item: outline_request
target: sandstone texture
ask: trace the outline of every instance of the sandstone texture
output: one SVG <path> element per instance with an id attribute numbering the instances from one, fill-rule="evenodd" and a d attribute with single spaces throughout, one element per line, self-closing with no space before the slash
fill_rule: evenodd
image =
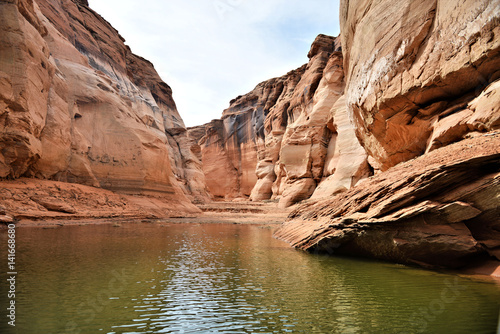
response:
<path id="1" fill-rule="evenodd" d="M 86 220 L 105 221 L 109 219 L 119 220 L 128 219 L 154 219 L 172 217 L 176 217 L 180 214 L 187 217 L 197 216 L 202 212 L 190 203 L 181 198 L 169 198 L 167 202 L 164 197 L 154 197 L 142 195 L 131 195 L 114 192 L 109 190 L 72 183 L 26 178 L 21 178 L 14 180 L 0 182 L 0 222 L 22 224 L 30 226 L 46 222 L 65 223 Z"/>
<path id="2" fill-rule="evenodd" d="M 158 196 L 167 201 L 177 198 L 189 204 L 190 200 L 208 200 L 201 168 L 201 163 L 191 149 L 191 141 L 173 100 L 171 88 L 161 80 L 151 63 L 132 53 L 118 32 L 88 6 L 87 1 L 49 0 L 14 0 L 0 2 L 0 177 L 10 179 L 26 177 L 75 183 L 131 194 Z"/>
<path id="3" fill-rule="evenodd" d="M 364 256 L 418 265 L 456 268 L 471 264 L 481 258 L 500 259 L 500 132 L 485 134 L 474 134 L 472 137 L 436 150 L 424 156 L 408 161 L 377 175 L 348 191 L 328 199 L 306 201 L 300 205 L 289 215 L 288 220 L 274 235 L 289 242 L 295 247 L 312 251 Z"/>
<path id="4" fill-rule="evenodd" d="M 340 14 L 344 63 L 347 107 L 354 117 L 358 137 L 369 154 L 374 168 L 383 170 L 457 140 L 468 132 L 494 130 L 500 126 L 498 83 L 493 84 L 500 76 L 500 0 L 462 0 L 458 1 L 436 0 L 401 1 L 397 3 L 385 0 L 342 0 Z"/>
<path id="5" fill-rule="evenodd" d="M 207 134 L 202 146 L 202 163 L 208 187 L 217 197 L 230 198 L 250 196 L 252 200 L 278 200 L 281 207 L 287 207 L 306 199 L 330 196 L 347 190 L 369 176 L 462 139 L 469 133 L 493 131 L 500 126 L 500 81 L 499 30 L 500 1 L 464 1 L 454 2 L 431 0 L 405 1 L 396 5 L 387 1 L 359 1 L 341 2 L 341 35 L 336 38 L 320 34 L 312 44 L 307 64 L 281 77 L 262 82 L 251 92 L 233 100 L 221 119 L 207 125 Z M 219 157 L 222 161 L 218 169 L 217 164 Z"/>
<path id="6" fill-rule="evenodd" d="M 279 78 L 274 78 L 259 84 L 248 94 L 238 97 L 230 102 L 230 107 L 224 111 L 221 119 L 213 121 L 203 126 L 205 133 L 204 137 L 199 142 L 202 154 L 202 164 L 208 188 L 214 197 L 221 198 L 249 197 L 261 176 L 262 162 L 267 151 L 265 121 L 271 110 L 276 108 L 277 101 L 281 98 L 287 100 L 304 72 L 304 66 Z M 271 187 L 273 180 L 263 196 L 259 196 L 258 200 L 270 199 L 272 194 Z"/>
<path id="7" fill-rule="evenodd" d="M 219 219 L 214 210 L 236 210 L 238 220 L 255 213 L 260 222 L 276 204 L 279 208 L 270 220 L 280 220 L 290 206 L 294 209 L 276 236 L 303 250 L 350 254 L 426 266 L 460 268 L 484 261 L 483 270 L 499 273 L 500 249 L 500 0 L 399 0 L 340 0 L 341 35 L 337 38 L 320 34 L 311 45 L 308 63 L 278 78 L 263 81 L 250 92 L 233 99 L 221 118 L 197 127 L 186 128 L 176 108 L 171 88 L 161 80 L 151 63 L 131 52 L 118 32 L 88 6 L 87 0 L 0 0 L 0 222 L 8 223 L 26 219 L 65 219 L 117 217 L 154 218 L 190 215 L 204 210 L 207 222 Z M 214 205 L 211 200 L 231 200 L 233 204 L 224 201 Z"/>
<path id="8" fill-rule="evenodd" d="M 205 125 L 205 135 L 200 142 L 202 154 L 202 166 L 210 193 L 216 197 L 225 198 L 248 197 L 253 201 L 272 200 L 279 201 L 279 206 L 284 208 L 308 198 L 326 196 L 349 189 L 362 179 L 372 174 L 367 161 L 368 156 L 356 137 L 354 125 L 347 112 L 344 93 L 345 84 L 340 39 L 320 34 L 313 43 L 308 55 L 309 63 L 280 77 L 260 83 L 253 91 L 231 101 L 230 107 L 223 112 L 222 118 Z"/>
<path id="9" fill-rule="evenodd" d="M 354 132 L 375 176 L 360 181 L 351 189 L 328 198 L 312 198 L 297 207 L 290 215 L 287 222 L 275 233 L 278 238 L 288 241 L 295 247 L 314 252 L 338 253 L 370 257 L 404 263 L 435 267 L 461 268 L 476 265 L 482 261 L 489 263 L 482 268 L 498 276 L 500 265 L 500 159 L 500 102 L 499 97 L 500 79 L 500 1 L 453 1 L 429 0 L 393 2 L 387 1 L 353 0 L 341 2 L 341 32 L 345 89 L 342 97 L 337 100 L 347 111 L 350 129 Z M 323 191 L 320 183 L 315 192 Z"/>

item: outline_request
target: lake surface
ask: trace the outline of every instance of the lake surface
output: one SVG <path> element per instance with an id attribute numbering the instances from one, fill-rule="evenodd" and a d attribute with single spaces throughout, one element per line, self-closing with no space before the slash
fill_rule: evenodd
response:
<path id="1" fill-rule="evenodd" d="M 52 229 L 32 228 L 18 228 L 16 238 L 17 251 L 16 266 L 16 327 L 10 327 L 4 314 L 7 303 L 6 261 L 2 261 L 0 333 L 287 333 L 496 333 L 500 306 L 500 286 L 489 281 L 482 282 L 456 276 L 391 264 L 339 257 L 306 254 L 292 249 L 286 244 L 272 238 L 272 230 L 258 226 L 213 224 L 209 225 L 165 225 L 138 223 L 114 227 L 110 225 L 67 226 Z M 6 230 L 0 232 L 2 259 L 6 259 Z"/>

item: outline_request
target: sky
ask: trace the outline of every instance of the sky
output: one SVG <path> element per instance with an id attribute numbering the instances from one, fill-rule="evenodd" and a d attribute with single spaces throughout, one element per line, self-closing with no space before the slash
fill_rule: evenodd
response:
<path id="1" fill-rule="evenodd" d="M 231 99 L 249 92 L 259 83 L 270 78 L 281 76 L 307 62 L 307 54 L 314 39 L 320 33 L 335 36 L 339 35 L 339 0 L 121 0 L 89 0 L 89 5 L 116 28 L 134 53 L 151 61 L 161 77 L 172 89 L 177 108 L 187 127 L 200 125 L 221 117 L 223 110 L 227 108 Z"/>

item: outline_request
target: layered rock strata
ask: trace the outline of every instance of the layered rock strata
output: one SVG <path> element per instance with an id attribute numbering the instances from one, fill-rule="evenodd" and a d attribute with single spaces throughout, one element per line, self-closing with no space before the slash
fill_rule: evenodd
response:
<path id="1" fill-rule="evenodd" d="M 92 187 L 79 184 L 29 178 L 21 178 L 14 180 L 3 180 L 0 184 L 0 223 L 25 223 L 29 225 L 38 224 L 33 221 L 45 222 L 52 221 L 68 223 L 72 221 L 76 222 L 83 220 L 91 222 L 108 218 L 123 220 L 151 219 L 182 216 L 191 217 L 200 213 L 199 209 L 183 198 L 168 197 L 166 201 L 165 196 L 159 196 L 131 195 L 115 192 L 101 188 Z"/>
<path id="2" fill-rule="evenodd" d="M 476 134 L 471 138 L 436 150 L 426 155 L 401 164 L 371 178 L 361 185 L 346 192 L 327 199 L 308 201 L 300 205 L 289 215 L 288 220 L 275 234 L 278 238 L 289 242 L 295 247 L 309 251 L 364 256 L 410 264 L 457 268 L 474 263 L 481 258 L 492 258 L 500 260 L 500 132 L 485 134 Z"/>
<path id="3" fill-rule="evenodd" d="M 170 87 L 161 80 L 151 63 L 131 52 L 118 32 L 101 17 L 89 8 L 86 1 L 48 0 L 0 1 L 0 177 L 14 179 L 24 176 L 83 184 L 128 193 L 181 198 L 188 203 L 185 193 L 198 198 L 207 199 L 200 162 L 192 152 L 183 122 L 177 111 Z"/>
<path id="4" fill-rule="evenodd" d="M 353 124 L 345 106 L 343 60 L 339 39 L 319 34 L 308 53 L 309 63 L 281 77 L 262 82 L 251 92 L 232 100 L 229 108 L 225 110 L 221 120 L 215 120 L 206 125 L 206 135 L 200 142 L 204 172 L 210 192 L 216 197 L 231 198 L 248 195 L 254 201 L 278 199 L 281 207 L 287 207 L 311 196 L 319 197 L 326 196 L 349 189 L 359 181 L 371 174 L 366 154 L 356 138 Z"/>
<path id="5" fill-rule="evenodd" d="M 276 236 L 301 249 L 366 256 L 406 263 L 459 268 L 485 258 L 494 261 L 492 268 L 498 267 L 500 239 L 499 155 L 500 99 L 500 29 L 500 1 L 451 1 L 437 0 L 403 1 L 396 6 L 390 1 L 347 1 L 341 1 L 341 30 L 347 115 L 352 116 L 356 135 L 376 175 L 348 191 L 328 199 L 312 199 L 297 208 Z"/>
<path id="6" fill-rule="evenodd" d="M 465 1 L 457 3 L 433 0 L 408 1 L 395 5 L 386 1 L 342 1 L 341 6 L 342 35 L 337 39 L 322 35 L 315 40 L 308 55 L 309 63 L 285 76 L 261 83 L 251 92 L 232 101 L 229 109 L 223 113 L 222 121 L 213 122 L 209 127 L 211 140 L 204 142 L 205 172 L 219 180 L 214 164 L 217 154 L 223 156 L 228 184 L 213 183 L 218 197 L 247 196 L 253 168 L 256 164 L 257 181 L 250 194 L 252 200 L 276 199 L 285 207 L 310 197 L 318 198 L 347 190 L 374 172 L 384 171 L 395 165 L 462 139 L 469 132 L 495 130 L 499 125 L 499 100 L 497 79 L 500 75 L 498 25 L 500 8 L 499 1 Z M 232 129 L 235 117 L 242 118 L 244 113 L 251 124 L 242 132 Z M 241 176 L 245 175 L 244 190 L 240 190 Z"/>
<path id="7" fill-rule="evenodd" d="M 350 1 L 342 0 L 340 15 L 346 84 L 347 107 L 354 116 L 358 138 L 371 157 L 370 161 L 375 168 L 382 170 L 458 140 L 470 131 L 489 131 L 500 127 L 499 98 L 497 84 L 484 89 L 500 77 L 500 0 L 462 1 L 430 0 L 400 1 L 396 7 L 392 1 L 362 0 Z M 470 102 L 484 91 L 483 95 L 491 95 L 485 103 Z"/>

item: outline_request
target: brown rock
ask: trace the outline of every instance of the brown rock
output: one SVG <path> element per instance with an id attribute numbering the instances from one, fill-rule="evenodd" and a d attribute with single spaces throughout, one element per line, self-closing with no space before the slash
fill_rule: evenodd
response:
<path id="1" fill-rule="evenodd" d="M 15 222 L 14 218 L 13 217 L 9 215 L 1 214 L 0 217 L 0 223 L 6 224 L 10 224 Z"/>
<path id="2" fill-rule="evenodd" d="M 258 146 L 258 159 L 256 172 L 258 179 L 250 197 L 253 200 L 267 200 L 277 195 L 277 190 L 279 182 L 278 178 L 279 168 L 277 164 L 279 157 L 283 136 L 288 122 L 289 116 L 288 112 L 291 106 L 290 99 L 294 96 L 296 88 L 305 72 L 307 66 L 305 65 L 297 69 L 288 73 L 277 80 L 278 96 L 273 105 L 269 107 L 267 114 L 264 121 L 264 145 Z"/>
<path id="3" fill-rule="evenodd" d="M 484 253 L 496 254 L 496 248 L 500 246 L 498 231 L 500 199 L 500 176 L 498 168 L 500 161 L 500 133 L 490 133 L 461 141 L 433 151 L 426 155 L 399 165 L 377 175 L 348 191 L 330 199 L 312 200 L 301 205 L 290 214 L 288 222 L 275 233 L 278 238 L 288 241 L 295 247 L 311 251 L 343 253 L 372 257 L 405 263 L 457 268 L 472 263 Z"/>
<path id="4" fill-rule="evenodd" d="M 500 31 L 497 23 L 500 17 L 500 1 L 463 1 L 459 3 L 439 0 L 402 1 L 396 7 L 391 1 L 341 1 L 341 19 L 342 41 L 347 84 L 346 95 L 348 108 L 355 116 L 357 134 L 365 148 L 382 170 L 459 139 L 467 132 L 476 130 L 487 131 L 498 128 L 498 108 L 482 109 L 478 117 L 465 113 L 440 125 L 443 114 L 449 115 L 465 110 L 464 106 L 482 91 L 483 87 L 496 80 L 500 74 L 500 39 L 496 37 Z M 478 120 L 473 126 L 468 126 L 467 119 L 457 119 L 465 116 Z"/>
<path id="5" fill-rule="evenodd" d="M 73 182 L 129 193 L 180 197 L 189 203 L 184 194 L 192 194 L 200 200 L 209 198 L 200 183 L 201 166 L 196 160 L 182 120 L 177 111 L 170 87 L 161 80 L 150 62 L 132 53 L 116 30 L 100 16 L 89 8 L 87 1 L 42 0 L 34 1 L 21 0 L 14 3 L 2 1 L 0 15 L 0 65 L 0 177 L 34 176 L 39 178 Z"/>
<path id="6" fill-rule="evenodd" d="M 108 190 L 70 183 L 36 179 L 23 178 L 10 181 L 4 180 L 0 182 L 0 206 L 4 208 L 9 217 L 25 221 L 30 224 L 37 220 L 63 219 L 65 222 L 78 219 L 121 218 L 139 219 L 144 218 L 162 218 L 200 213 L 201 211 L 182 197 L 174 197 L 162 196 L 154 197 L 148 196 L 119 194 Z"/>
<path id="7" fill-rule="evenodd" d="M 30 166 L 38 160 L 42 154 L 40 136 L 47 113 L 47 105 L 50 83 L 54 74 L 54 65 L 49 61 L 50 53 L 46 43 L 43 38 L 47 31 L 36 15 L 37 6 L 32 1 L 0 2 L 0 80 L 1 84 L 0 97 L 0 109 L 2 109 L 0 120 L 0 177 L 18 177 L 26 172 Z"/>
<path id="8" fill-rule="evenodd" d="M 205 132 L 204 125 L 198 127 L 190 128 L 185 131 L 175 135 L 169 136 L 169 140 L 171 151 L 170 157 L 172 162 L 174 175 L 178 181 L 184 192 L 192 202 L 199 203 L 205 203 L 209 201 L 210 197 L 207 187 L 205 176 L 202 167 L 202 163 L 201 148 L 199 144 L 200 139 L 204 136 Z"/>
<path id="9" fill-rule="evenodd" d="M 313 193 L 316 187 L 316 182 L 311 178 L 301 178 L 289 181 L 283 191 L 282 196 L 279 202 L 279 208 L 286 208 L 296 203 L 306 199 L 310 197 Z"/>
<path id="10" fill-rule="evenodd" d="M 87 0 L 72 0 L 76 3 L 80 5 L 86 6 L 88 7 L 89 5 Z"/>
<path id="11" fill-rule="evenodd" d="M 271 188 L 275 179 L 273 162 L 267 161 L 269 155 L 278 157 L 280 145 L 273 145 L 269 147 L 265 140 L 264 122 L 271 109 L 275 107 L 278 99 L 283 97 L 283 94 L 293 92 L 293 85 L 299 80 L 305 66 L 280 78 L 276 78 L 260 83 L 252 92 L 232 100 L 229 108 L 224 111 L 221 120 L 215 120 L 205 126 L 205 135 L 200 141 L 200 145 L 203 169 L 209 190 L 212 195 L 219 198 L 234 198 L 242 196 L 260 200 L 269 199 L 272 194 Z M 267 183 L 258 182 L 258 178 L 267 179 Z M 253 190 L 256 186 L 263 189 L 257 193 Z"/>
<path id="12" fill-rule="evenodd" d="M 239 183 L 238 172 L 233 164 L 225 146 L 224 124 L 222 120 L 214 120 L 206 126 L 206 133 L 199 143 L 201 147 L 202 161 L 202 166 L 205 177 L 207 188 L 211 195 L 217 198 L 233 198 L 238 196 L 239 192 Z"/>
<path id="13" fill-rule="evenodd" d="M 310 59 L 309 63 L 281 77 L 262 82 L 251 92 L 232 100 L 229 108 L 224 111 L 222 119 L 206 125 L 206 134 L 201 143 L 203 169 L 210 193 L 217 197 L 230 198 L 250 195 L 251 200 L 279 199 L 282 207 L 289 206 L 312 195 L 318 183 L 326 181 L 316 196 L 324 196 L 348 189 L 370 173 L 366 155 L 355 136 L 353 124 L 347 114 L 344 98 L 337 104 L 344 91 L 343 61 L 338 38 L 323 35 L 319 35 L 314 42 L 308 55 Z"/>
<path id="14" fill-rule="evenodd" d="M 76 213 L 76 210 L 70 205 L 62 201 L 56 199 L 52 199 L 44 197 L 36 196 L 32 196 L 31 200 L 39 204 L 45 208 L 50 211 L 53 211 L 67 213 L 72 214 Z"/>
<path id="15" fill-rule="evenodd" d="M 330 196 L 340 192 L 345 191 L 356 185 L 359 181 L 371 175 L 371 172 L 368 165 L 366 152 L 361 146 L 355 135 L 355 128 L 349 117 L 345 103 L 345 97 L 341 96 L 330 110 L 330 118 L 328 123 L 328 127 L 333 129 L 331 138 L 328 147 L 324 165 L 323 178 L 321 182 L 313 193 L 312 198 L 318 198 Z"/>
<path id="16" fill-rule="evenodd" d="M 321 179 L 326 155 L 326 147 L 324 143 L 328 141 L 331 134 L 326 125 L 329 117 L 329 109 L 342 94 L 343 82 L 342 83 L 343 74 L 339 60 L 339 54 L 332 62 L 338 62 L 338 66 L 330 66 L 334 69 L 330 76 L 335 87 L 331 89 L 323 87 L 319 90 L 326 66 L 334 49 L 335 43 L 335 38 L 323 35 L 319 35 L 314 42 L 308 55 L 310 59 L 305 70 L 296 86 L 290 99 L 286 101 L 289 105 L 286 111 L 287 119 L 286 129 L 280 141 L 279 159 L 275 171 L 277 177 L 272 196 L 280 198 L 280 206 L 284 207 L 293 204 L 299 199 L 306 199 L 313 193 L 315 184 Z M 297 183 L 298 179 L 311 179 L 301 181 Z M 296 201 L 290 201 L 291 197 L 297 199 Z"/>

